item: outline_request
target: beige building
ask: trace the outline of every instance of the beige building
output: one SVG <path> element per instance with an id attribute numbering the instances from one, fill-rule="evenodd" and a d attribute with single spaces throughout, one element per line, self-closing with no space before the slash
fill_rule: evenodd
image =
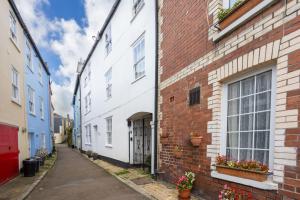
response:
<path id="1" fill-rule="evenodd" d="M 22 168 L 21 161 L 29 156 L 28 141 L 28 137 L 26 123 L 24 85 L 24 55 L 23 51 L 24 41 L 24 32 L 15 12 L 8 1 L 0 1 L 0 25 L 1 29 L 0 34 L 0 72 L 1 76 L 0 93 L 1 100 L 0 101 L 0 124 L 2 125 L 2 129 L 0 129 L 0 137 L 7 133 L 4 129 L 5 126 L 18 128 L 18 134 L 17 132 L 19 156 L 19 168 Z M 9 150 L 13 147 L 9 146 Z"/>

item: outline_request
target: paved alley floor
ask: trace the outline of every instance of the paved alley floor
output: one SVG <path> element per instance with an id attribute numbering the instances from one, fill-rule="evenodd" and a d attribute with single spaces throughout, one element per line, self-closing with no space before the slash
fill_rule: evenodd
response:
<path id="1" fill-rule="evenodd" d="M 52 200 L 146 200 L 147 198 L 138 193 L 109 174 L 101 168 L 100 168 L 74 151 L 62 145 L 58 147 L 58 157 L 55 165 L 48 173 L 45 177 L 27 198 L 29 200 L 39 200 L 43 199 Z"/>

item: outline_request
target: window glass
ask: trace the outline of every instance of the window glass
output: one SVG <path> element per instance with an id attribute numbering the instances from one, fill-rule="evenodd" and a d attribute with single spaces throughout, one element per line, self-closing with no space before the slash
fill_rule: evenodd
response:
<path id="1" fill-rule="evenodd" d="M 17 70 L 14 68 L 12 68 L 12 99 L 15 101 L 19 103 L 19 81 L 18 77 L 19 78 Z"/>
<path id="2" fill-rule="evenodd" d="M 228 96 L 227 103 L 228 101 L 227 114 L 227 138 L 226 151 L 228 158 L 236 160 L 256 160 L 267 165 L 269 162 L 269 151 L 270 129 L 271 89 L 271 84 L 272 72 L 268 71 L 236 82 L 228 85 Z"/>
<path id="3" fill-rule="evenodd" d="M 138 42 L 134 47 L 133 49 L 134 57 L 134 69 L 135 79 L 137 79 L 141 77 L 145 74 L 145 43 L 144 38 L 141 38 Z"/>

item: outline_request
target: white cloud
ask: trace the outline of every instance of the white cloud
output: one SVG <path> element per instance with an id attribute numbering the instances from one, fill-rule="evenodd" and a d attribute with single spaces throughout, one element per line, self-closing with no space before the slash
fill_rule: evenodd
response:
<path id="1" fill-rule="evenodd" d="M 75 83 L 77 63 L 80 58 L 85 59 L 93 43 L 92 36 L 95 36 L 100 29 L 114 1 L 115 0 L 84 0 L 84 7 L 86 15 L 87 27 L 81 28 L 75 20 L 66 20 L 62 18 L 57 18 L 53 20 L 48 19 L 42 10 L 42 6 L 50 6 L 51 1 L 45 0 L 15 0 L 22 16 L 38 46 L 42 48 L 47 48 L 58 56 L 61 62 L 59 69 L 55 74 L 63 79 L 62 83 L 57 83 L 53 82 L 52 86 L 53 94 L 53 102 L 56 112 L 63 115 L 69 114 L 72 116 L 71 102 Z M 59 35 L 59 37 L 51 37 Z"/>

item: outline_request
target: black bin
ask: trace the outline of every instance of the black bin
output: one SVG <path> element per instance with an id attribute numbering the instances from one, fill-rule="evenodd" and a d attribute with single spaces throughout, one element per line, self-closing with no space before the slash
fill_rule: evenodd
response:
<path id="1" fill-rule="evenodd" d="M 32 159 L 28 159 L 24 160 L 23 161 L 24 177 L 30 177 L 35 176 L 36 170 L 37 161 L 36 160 L 31 158 Z"/>
<path id="2" fill-rule="evenodd" d="M 33 157 L 35 158 L 31 158 L 36 160 L 36 172 L 39 172 L 39 169 L 42 163 L 42 158 L 37 156 Z"/>

